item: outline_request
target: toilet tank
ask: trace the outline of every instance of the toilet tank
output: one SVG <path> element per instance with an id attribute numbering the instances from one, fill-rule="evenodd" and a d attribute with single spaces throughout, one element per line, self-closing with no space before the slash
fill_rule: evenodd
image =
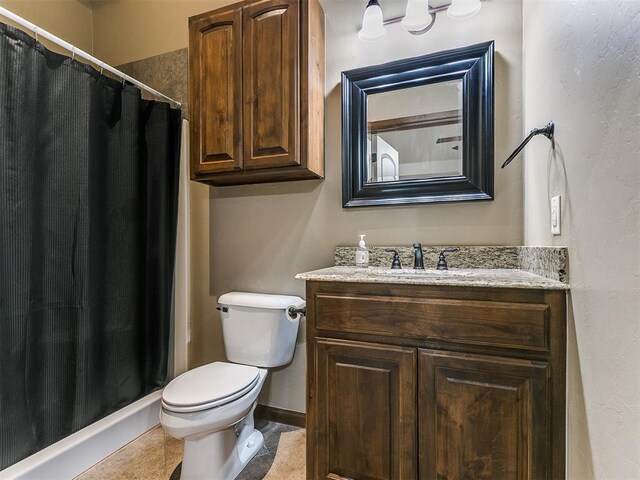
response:
<path id="1" fill-rule="evenodd" d="M 224 341 L 226 354 L 229 361 L 236 363 L 261 367 L 275 367 L 289 364 L 293 358 L 300 317 L 300 313 L 292 318 L 288 313 L 288 307 L 301 308 L 305 306 L 305 301 L 298 297 L 294 296 L 263 294 L 240 292 L 230 292 L 219 297 L 218 302 L 220 306 Z"/>

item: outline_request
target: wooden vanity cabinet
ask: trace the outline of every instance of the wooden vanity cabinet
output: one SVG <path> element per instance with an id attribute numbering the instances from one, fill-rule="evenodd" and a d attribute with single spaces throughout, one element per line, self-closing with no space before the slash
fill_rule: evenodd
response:
<path id="1" fill-rule="evenodd" d="M 322 178 L 324 173 L 324 13 L 317 0 L 248 0 L 190 18 L 189 62 L 191 179 L 214 185 L 231 185 Z"/>
<path id="2" fill-rule="evenodd" d="M 307 479 L 473 479 L 562 480 L 565 475 L 565 291 L 555 290 L 511 289 L 323 282 L 307 281 Z"/>

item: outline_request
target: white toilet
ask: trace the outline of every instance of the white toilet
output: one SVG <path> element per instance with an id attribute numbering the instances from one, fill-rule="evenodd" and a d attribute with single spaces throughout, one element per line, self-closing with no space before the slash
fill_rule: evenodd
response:
<path id="1" fill-rule="evenodd" d="M 305 303 L 301 298 L 292 296 L 231 292 L 219 298 L 226 355 L 230 362 L 215 362 L 186 372 L 169 383 L 163 392 L 160 422 L 168 435 L 185 440 L 181 480 L 233 480 L 264 444 L 262 434 L 254 428 L 253 414 L 258 396 L 268 373 L 267 368 L 285 365 L 291 362 L 295 347 L 300 315 Z"/>

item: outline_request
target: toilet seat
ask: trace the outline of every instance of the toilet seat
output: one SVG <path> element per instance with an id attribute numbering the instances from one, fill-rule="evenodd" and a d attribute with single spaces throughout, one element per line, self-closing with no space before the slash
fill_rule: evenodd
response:
<path id="1" fill-rule="evenodd" d="M 201 411 L 217 407 L 231 402 L 245 395 L 254 388 L 259 380 L 259 371 L 257 367 L 221 362 L 215 362 L 184 373 L 170 382 L 164 390 L 162 397 L 162 405 L 167 410 L 180 413 L 188 413 Z"/>

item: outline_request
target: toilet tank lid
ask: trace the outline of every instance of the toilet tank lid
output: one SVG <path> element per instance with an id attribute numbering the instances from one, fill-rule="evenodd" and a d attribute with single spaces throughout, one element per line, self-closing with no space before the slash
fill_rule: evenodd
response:
<path id="1" fill-rule="evenodd" d="M 271 309 L 280 309 L 285 310 L 292 306 L 298 308 L 304 307 L 306 303 L 302 298 L 295 296 L 267 294 L 240 292 L 230 292 L 220 296 L 217 302 L 221 305 L 228 306 L 237 306 L 258 308 Z"/>

